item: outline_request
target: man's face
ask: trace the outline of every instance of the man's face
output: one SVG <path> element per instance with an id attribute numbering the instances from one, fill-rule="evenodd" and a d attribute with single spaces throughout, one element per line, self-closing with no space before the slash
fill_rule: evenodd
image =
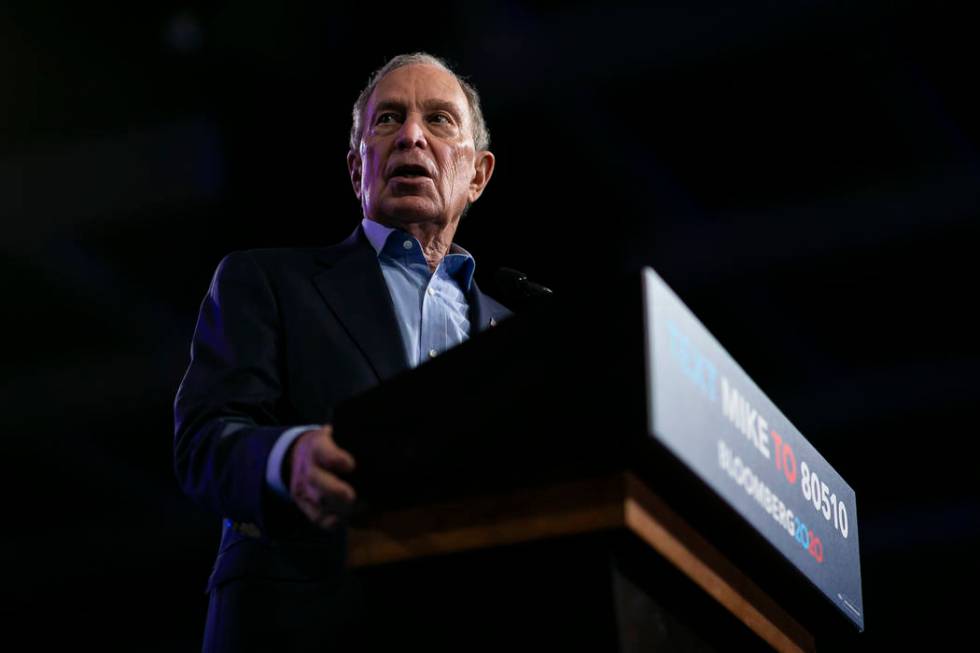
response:
<path id="1" fill-rule="evenodd" d="M 457 220 L 468 202 L 476 201 L 489 179 L 493 168 L 493 156 L 489 151 L 475 152 L 472 134 L 471 118 L 466 98 L 454 76 L 441 68 L 432 65 L 414 64 L 395 69 L 383 77 L 368 100 L 363 118 L 364 128 L 358 151 L 348 153 L 348 165 L 355 193 L 360 201 L 366 218 L 394 226 L 417 222 L 449 223 Z"/>

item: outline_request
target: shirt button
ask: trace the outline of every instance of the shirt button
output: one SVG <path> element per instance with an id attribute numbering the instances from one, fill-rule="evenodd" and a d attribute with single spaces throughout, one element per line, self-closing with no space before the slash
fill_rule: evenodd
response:
<path id="1" fill-rule="evenodd" d="M 435 296 L 436 293 L 434 288 L 430 287 L 429 287 L 427 291 L 430 296 Z"/>
<path id="2" fill-rule="evenodd" d="M 438 353 L 436 349 L 430 349 L 428 353 L 430 358 L 434 358 L 436 357 Z"/>
<path id="3" fill-rule="evenodd" d="M 412 249 L 412 241 L 406 239 L 403 243 L 403 248 L 407 250 Z"/>

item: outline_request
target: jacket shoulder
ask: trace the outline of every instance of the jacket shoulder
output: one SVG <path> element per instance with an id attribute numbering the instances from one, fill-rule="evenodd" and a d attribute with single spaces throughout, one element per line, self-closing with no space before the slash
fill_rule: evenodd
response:
<path id="1" fill-rule="evenodd" d="M 293 248 L 259 248 L 233 251 L 228 253 L 218 262 L 215 277 L 264 276 L 270 279 L 287 276 L 312 274 L 319 268 L 319 264 L 334 257 L 333 247 L 297 247 Z"/>
<path id="2" fill-rule="evenodd" d="M 284 248 L 256 248 L 231 251 L 224 256 L 218 264 L 218 268 L 229 266 L 235 267 L 249 265 L 257 265 L 263 268 L 270 268 L 302 265 L 307 262 L 312 262 L 318 255 L 329 248 Z"/>
<path id="3" fill-rule="evenodd" d="M 249 266 L 257 267 L 268 273 L 302 270 L 311 270 L 321 263 L 329 264 L 361 246 L 366 246 L 366 239 L 360 238 L 360 227 L 345 240 L 331 245 L 323 246 L 298 247 L 256 248 L 233 251 L 225 255 L 218 264 L 219 273 L 224 266 L 236 269 Z"/>

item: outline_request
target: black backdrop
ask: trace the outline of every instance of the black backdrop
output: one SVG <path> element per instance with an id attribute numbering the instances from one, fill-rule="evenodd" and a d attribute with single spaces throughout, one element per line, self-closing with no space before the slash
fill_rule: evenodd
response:
<path id="1" fill-rule="evenodd" d="M 771 397 L 856 489 L 862 541 L 868 648 L 946 640 L 963 631 L 968 607 L 954 595 L 957 583 L 968 583 L 980 534 L 972 422 L 978 348 L 967 315 L 975 301 L 974 255 L 980 209 L 980 107 L 974 94 L 978 45 L 969 15 L 937 3 L 748 2 L 596 3 L 559 1 L 333 7 L 311 2 L 146 2 L 135 3 L 6 3 L 0 13 L 0 231 L 5 353 L 0 423 L 6 444 L 5 615 L 40 642 L 54 638 L 131 650 L 193 650 L 199 646 L 206 600 L 203 589 L 216 546 L 220 522 L 182 497 L 173 478 L 171 401 L 187 357 L 196 312 L 216 263 L 228 251 L 245 247 L 327 244 L 346 236 L 360 218 L 345 167 L 351 105 L 369 72 L 397 53 L 422 49 L 449 59 L 481 89 L 498 164 L 491 185 L 461 225 L 457 240 L 477 256 L 477 279 L 488 289 L 496 266 L 517 267 L 561 294 L 576 294 L 583 277 L 601 277 L 646 264 L 654 266 Z"/>

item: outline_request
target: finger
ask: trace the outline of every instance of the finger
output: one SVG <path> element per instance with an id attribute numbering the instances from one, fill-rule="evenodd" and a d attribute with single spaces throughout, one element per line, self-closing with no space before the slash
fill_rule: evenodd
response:
<path id="1" fill-rule="evenodd" d="M 300 509 L 313 524 L 325 530 L 331 529 L 338 524 L 340 517 L 337 513 L 324 511 L 322 507 L 317 504 L 311 503 L 308 501 L 303 501 L 299 503 Z"/>
<path id="2" fill-rule="evenodd" d="M 318 439 L 313 448 L 313 456 L 315 461 L 324 468 L 344 473 L 350 473 L 354 471 L 355 467 L 355 461 L 352 455 L 347 451 L 339 447 L 330 439 Z"/>
<path id="3" fill-rule="evenodd" d="M 351 485 L 329 472 L 314 468 L 310 473 L 308 480 L 310 487 L 310 498 L 322 504 L 339 509 L 343 509 L 351 505 L 356 499 L 356 493 Z"/>

